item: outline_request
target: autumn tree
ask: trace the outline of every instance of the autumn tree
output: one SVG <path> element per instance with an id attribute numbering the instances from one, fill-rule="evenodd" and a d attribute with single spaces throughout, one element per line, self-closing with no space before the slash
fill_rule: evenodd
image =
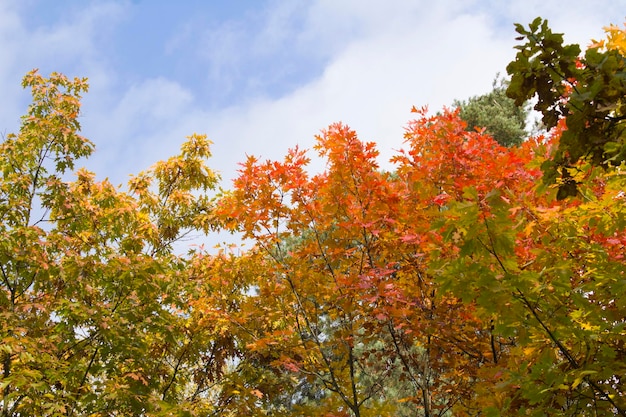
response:
<path id="1" fill-rule="evenodd" d="M 230 343 L 209 326 L 198 327 L 197 315 L 190 313 L 189 304 L 200 285 L 188 272 L 185 259 L 175 256 L 171 245 L 189 229 L 205 232 L 211 228 L 211 209 L 206 192 L 214 188 L 218 177 L 203 164 L 209 154 L 209 142 L 204 136 L 194 135 L 183 145 L 181 155 L 160 163 L 131 180 L 129 192 L 123 192 L 106 181 L 97 181 L 94 174 L 79 168 L 73 181 L 66 180 L 78 159 L 91 155 L 94 145 L 79 134 L 80 97 L 87 89 L 86 79 L 69 79 L 54 72 L 48 79 L 33 71 L 24 78 L 23 85 L 31 90 L 33 100 L 17 134 L 8 134 L 0 146 L 0 314 L 2 321 L 0 328 L 0 414 L 4 416 L 43 415 L 205 415 L 214 408 L 209 391 L 223 367 Z"/>
<path id="2" fill-rule="evenodd" d="M 409 123 L 405 137 L 407 148 L 393 159 L 398 163 L 397 174 L 407 185 L 407 193 L 403 200 L 408 204 L 403 222 L 405 230 L 401 238 L 403 242 L 412 244 L 421 256 L 422 262 L 420 276 L 428 279 L 428 303 L 437 307 L 437 318 L 430 334 L 437 339 L 432 348 L 445 348 L 451 358 L 444 356 L 448 366 L 441 377 L 451 383 L 449 389 L 466 391 L 452 403 L 455 415 L 478 415 L 484 406 L 475 400 L 482 387 L 491 385 L 501 366 L 509 357 L 514 340 L 497 326 L 497 316 L 476 309 L 475 297 L 480 294 L 472 291 L 450 291 L 449 279 L 463 289 L 472 278 L 465 273 L 447 275 L 444 266 L 470 255 L 458 245 L 466 235 L 476 233 L 485 215 L 479 203 L 475 205 L 470 201 L 482 201 L 499 189 L 515 188 L 519 192 L 532 187 L 537 174 L 527 170 L 525 166 L 531 159 L 529 143 L 521 149 L 503 147 L 490 136 L 483 133 L 466 131 L 466 124 L 458 117 L 458 109 L 454 112 L 447 110 L 436 116 L 428 116 L 425 110 L 416 111 L 419 118 Z M 458 203 L 463 217 L 452 209 Z M 421 215 L 427 217 L 419 222 L 415 219 Z M 462 218 L 472 219 L 461 225 Z M 421 321 L 415 316 L 412 325 Z"/>
<path id="3" fill-rule="evenodd" d="M 558 202 L 556 192 L 536 194 L 532 182 L 521 182 L 494 188 L 484 195 L 475 187 L 468 187 L 462 196 L 448 200 L 439 232 L 444 236 L 440 259 L 430 265 L 438 273 L 440 285 L 475 306 L 478 317 L 492 317 L 495 334 L 512 342 L 492 376 L 498 385 L 484 381 L 476 386 L 477 399 L 489 415 L 514 415 L 526 411 L 534 415 L 624 415 L 622 380 L 624 375 L 623 360 L 624 355 L 623 308 L 618 294 L 623 293 L 621 278 L 624 274 L 623 249 L 623 206 L 620 202 L 624 181 L 622 176 L 605 177 L 600 169 L 596 169 L 593 176 L 578 186 L 586 199 Z M 533 151 L 538 157 L 532 163 L 538 168 L 549 153 L 544 145 L 536 144 Z"/>
<path id="4" fill-rule="evenodd" d="M 373 161 L 374 151 L 371 144 L 364 145 L 345 127 L 336 125 L 319 139 L 318 150 L 329 158 L 329 174 L 310 178 L 304 169 L 309 160 L 302 151 L 294 150 L 281 162 L 259 162 L 251 156 L 244 165 L 234 191 L 223 203 L 224 213 L 247 238 L 255 239 L 257 248 L 251 255 L 264 265 L 264 273 L 256 282 L 266 318 L 271 318 L 264 333 L 259 333 L 251 348 L 265 355 L 268 348 L 275 351 L 274 364 L 322 385 L 325 393 L 317 408 L 317 413 L 346 411 L 356 416 L 368 415 L 365 410 L 382 406 L 375 404 L 388 373 L 381 369 L 373 379 L 364 378 L 376 364 L 362 348 L 368 346 L 375 350 L 373 340 L 379 336 L 366 329 L 374 318 L 369 314 L 363 314 L 361 300 L 354 294 L 359 276 L 374 268 L 371 250 L 374 237 L 368 229 L 363 227 L 374 210 L 384 210 L 384 198 L 384 181 Z M 366 209 L 370 203 L 378 205 Z"/>
<path id="5" fill-rule="evenodd" d="M 471 309 L 457 298 L 440 295 L 435 280 L 428 270 L 431 248 L 439 239 L 431 233 L 431 221 L 439 218 L 440 210 L 452 171 L 440 171 L 431 187 L 427 176 L 442 163 L 425 164 L 408 156 L 402 160 L 405 167 L 393 175 L 381 171 L 376 162 L 377 152 L 373 143 L 361 143 L 355 132 L 337 123 L 317 138 L 316 150 L 327 162 L 327 170 L 311 177 L 305 169 L 308 159 L 303 151 L 294 149 L 281 161 L 259 161 L 252 156 L 243 164 L 233 190 L 220 201 L 218 213 L 225 223 L 254 242 L 255 247 L 244 256 L 250 260 L 249 285 L 255 289 L 249 296 L 243 317 L 233 319 L 248 326 L 249 348 L 276 368 L 292 373 L 297 381 L 306 380 L 320 392 L 314 403 L 289 402 L 291 413 L 365 416 L 386 414 L 406 415 L 445 416 L 455 406 L 470 398 L 479 367 L 493 355 L 489 325 L 475 318 Z M 426 120 L 412 135 L 416 143 L 410 154 L 431 153 L 417 144 L 432 143 L 434 156 L 447 158 L 473 134 L 492 142 L 488 136 L 468 133 L 456 113 L 448 112 L 439 118 Z M 480 145 L 474 146 L 471 153 L 476 159 Z M 455 160 L 464 160 L 461 152 Z M 466 172 L 474 166 L 467 163 Z"/>
<path id="6" fill-rule="evenodd" d="M 476 400 L 487 415 L 625 415 L 623 384 L 624 333 L 623 328 L 624 307 L 622 302 L 624 267 L 623 253 L 624 229 L 623 197 L 624 177 L 621 169 L 609 169 L 618 159 L 611 159 L 604 144 L 618 140 L 621 121 L 620 98 L 611 95 L 620 84 L 604 84 L 619 72 L 615 52 L 607 52 L 604 69 L 588 64 L 600 51 L 588 51 L 584 61 L 570 67 L 557 65 L 549 59 L 572 53 L 577 48 L 560 46 L 560 36 L 552 34 L 540 20 L 531 23 L 531 32 L 525 32 L 534 48 L 532 54 L 522 46 L 517 61 L 508 67 L 515 72 L 524 62 L 538 72 L 513 74 L 511 88 L 538 88 L 539 108 L 544 110 L 544 121 L 552 121 L 554 127 L 547 138 L 536 138 L 523 146 L 533 157 L 513 182 L 499 182 L 482 190 L 477 184 L 468 184 L 463 191 L 447 201 L 442 221 L 436 229 L 444 237 L 439 260 L 431 264 L 441 286 L 475 306 L 478 317 L 493 317 L 494 331 L 512 341 L 495 372 L 476 385 Z M 567 182 L 544 180 L 557 161 L 565 155 L 569 166 L 558 172 L 575 180 L 575 193 L 568 192 Z M 571 79 L 566 86 L 559 75 L 572 69 L 587 76 L 583 84 Z M 584 115 L 590 136 L 585 140 L 575 121 Z M 597 104 L 605 101 L 611 96 L 617 106 L 606 114 Z M 578 96 L 595 84 L 596 103 L 585 101 L 592 95 Z M 540 166 L 544 172 L 543 184 L 532 180 Z M 554 92 L 554 102 L 545 99 Z M 551 78 L 533 78 L 537 74 Z"/>

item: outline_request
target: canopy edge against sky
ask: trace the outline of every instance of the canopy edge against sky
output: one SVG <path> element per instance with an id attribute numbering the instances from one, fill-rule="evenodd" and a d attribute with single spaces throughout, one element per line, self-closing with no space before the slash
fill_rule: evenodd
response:
<path id="1" fill-rule="evenodd" d="M 488 92 L 497 73 L 505 73 L 505 66 L 515 56 L 514 22 L 526 25 L 538 15 L 548 19 L 553 31 L 565 33 L 565 40 L 586 46 L 592 38 L 603 37 L 602 27 L 612 23 L 621 25 L 626 17 L 626 0 L 574 0 L 569 2 L 524 0 L 367 1 L 359 0 L 207 1 L 193 0 L 82 1 L 6 0 L 0 2 L 0 84 L 4 99 L 0 104 L 0 133 L 16 131 L 30 98 L 20 87 L 21 76 L 34 67 L 45 75 L 53 71 L 90 78 L 91 91 L 85 96 L 82 117 L 83 134 L 96 143 L 96 154 L 84 164 L 101 178 L 109 177 L 114 184 L 124 183 L 130 175 L 176 153 L 185 136 L 204 132 L 215 142 L 210 166 L 222 173 L 226 189 L 247 153 L 266 158 L 280 158 L 290 146 L 311 147 L 314 135 L 333 122 L 342 121 L 356 130 L 362 139 L 379 143 L 382 164 L 402 145 L 403 127 L 411 117 L 410 107 L 428 105 L 433 112 L 457 99 Z"/>

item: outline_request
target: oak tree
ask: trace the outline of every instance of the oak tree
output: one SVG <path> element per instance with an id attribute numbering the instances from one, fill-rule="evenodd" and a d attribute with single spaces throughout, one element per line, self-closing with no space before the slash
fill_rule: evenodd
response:
<path id="1" fill-rule="evenodd" d="M 577 194 L 577 173 L 585 170 L 585 163 L 595 166 L 612 167 L 621 165 L 626 159 L 626 103 L 624 99 L 626 92 L 626 57 L 624 53 L 624 31 L 614 26 L 607 28 L 609 37 L 608 42 L 594 42 L 581 57 L 581 48 L 577 44 L 564 45 L 562 34 L 553 33 L 544 19 L 536 18 L 526 30 L 522 25 L 516 25 L 517 32 L 521 35 L 518 39 L 526 42 L 516 47 L 518 51 L 516 59 L 507 66 L 507 72 L 512 76 L 506 94 L 515 99 L 516 105 L 521 105 L 532 97 L 536 97 L 535 109 L 543 114 L 543 122 L 547 129 L 555 127 L 560 119 L 564 118 L 567 128 L 562 132 L 558 147 L 552 156 L 543 163 L 544 181 L 549 184 L 556 183 L 559 187 L 559 199 Z"/>

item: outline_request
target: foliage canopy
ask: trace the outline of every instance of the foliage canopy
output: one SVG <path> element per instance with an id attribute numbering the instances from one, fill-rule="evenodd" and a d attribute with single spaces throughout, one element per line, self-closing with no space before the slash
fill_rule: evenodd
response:
<path id="1" fill-rule="evenodd" d="M 519 105 L 536 95 L 538 101 L 533 108 L 543 114 L 543 123 L 548 129 L 556 126 L 559 121 L 563 119 L 567 128 L 562 132 L 558 148 L 552 157 L 542 167 L 545 174 L 544 180 L 550 184 L 557 182 L 559 186 L 559 197 L 564 198 L 575 195 L 578 190 L 577 174 L 587 162 L 593 166 L 620 166 L 626 159 L 626 104 L 623 99 L 626 94 L 626 57 L 623 53 L 624 49 L 623 31 L 614 26 L 607 28 L 608 40 L 592 44 L 581 57 L 579 45 L 563 45 L 563 35 L 552 33 L 545 19 L 537 18 L 529 26 L 528 30 L 518 24 L 515 28 L 520 35 L 519 40 L 526 40 L 525 44 L 517 46 L 518 52 L 515 60 L 508 65 L 507 70 L 512 79 L 506 93 Z"/>
<path id="2" fill-rule="evenodd" d="M 203 135 L 192 135 L 181 145 L 181 153 L 131 178 L 125 191 L 81 168 L 68 179 L 80 159 L 91 155 L 95 145 L 79 134 L 80 97 L 87 89 L 86 81 L 52 74 L 46 79 L 33 70 L 23 80 L 34 98 L 17 134 L 7 135 L 0 148 L 0 416 L 44 416 L 384 416 L 626 416 L 624 384 L 626 376 L 626 217 L 624 160 L 624 31 L 613 26 L 580 57 L 578 46 L 565 46 L 540 18 L 518 32 L 527 40 L 508 69 L 512 78 L 506 92 L 520 104 L 536 93 L 549 133 L 506 147 L 485 130 L 469 129 L 460 108 L 432 116 L 418 108 L 406 128 L 404 148 L 393 157 L 394 173 L 380 170 L 375 143 L 361 141 L 355 131 L 342 124 L 332 124 L 317 137 L 314 150 L 327 166 L 315 175 L 308 170 L 309 151 L 294 148 L 280 161 L 264 161 L 252 156 L 242 163 L 232 189 L 215 193 L 219 176 L 205 165 L 211 142 Z M 183 256 L 175 253 L 172 246 L 188 233 L 207 234 L 217 230 L 239 232 L 254 245 L 247 252 L 222 248 L 215 254 L 196 249 Z"/>

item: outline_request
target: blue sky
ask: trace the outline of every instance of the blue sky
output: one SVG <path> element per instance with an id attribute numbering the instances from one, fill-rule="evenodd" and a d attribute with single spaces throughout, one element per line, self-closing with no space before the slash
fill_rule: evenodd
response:
<path id="1" fill-rule="evenodd" d="M 403 128 L 411 116 L 410 107 L 428 105 L 433 112 L 457 99 L 488 92 L 495 77 L 514 56 L 514 21 L 526 24 L 538 15 L 548 18 L 553 29 L 565 33 L 567 41 L 587 44 L 590 38 L 602 37 L 602 27 L 610 23 L 621 24 L 626 17 L 626 0 L 437 0 L 183 0 L 175 1 L 153 0 L 0 0 L 0 87 L 4 97 L 0 104 L 0 133 L 16 131 L 30 96 L 20 88 L 21 76 L 34 67 L 46 75 L 53 71 L 89 78 L 91 87 L 83 102 L 82 133 L 96 143 L 96 154 L 83 165 L 120 185 L 130 175 L 176 153 L 185 136 L 195 132 L 208 134 L 215 144 L 209 165 L 222 173 L 226 189 L 246 154 L 279 159 L 290 146 L 312 146 L 314 135 L 333 122 L 342 121 L 356 130 L 362 139 L 379 142 L 382 163 L 402 146 Z"/>

